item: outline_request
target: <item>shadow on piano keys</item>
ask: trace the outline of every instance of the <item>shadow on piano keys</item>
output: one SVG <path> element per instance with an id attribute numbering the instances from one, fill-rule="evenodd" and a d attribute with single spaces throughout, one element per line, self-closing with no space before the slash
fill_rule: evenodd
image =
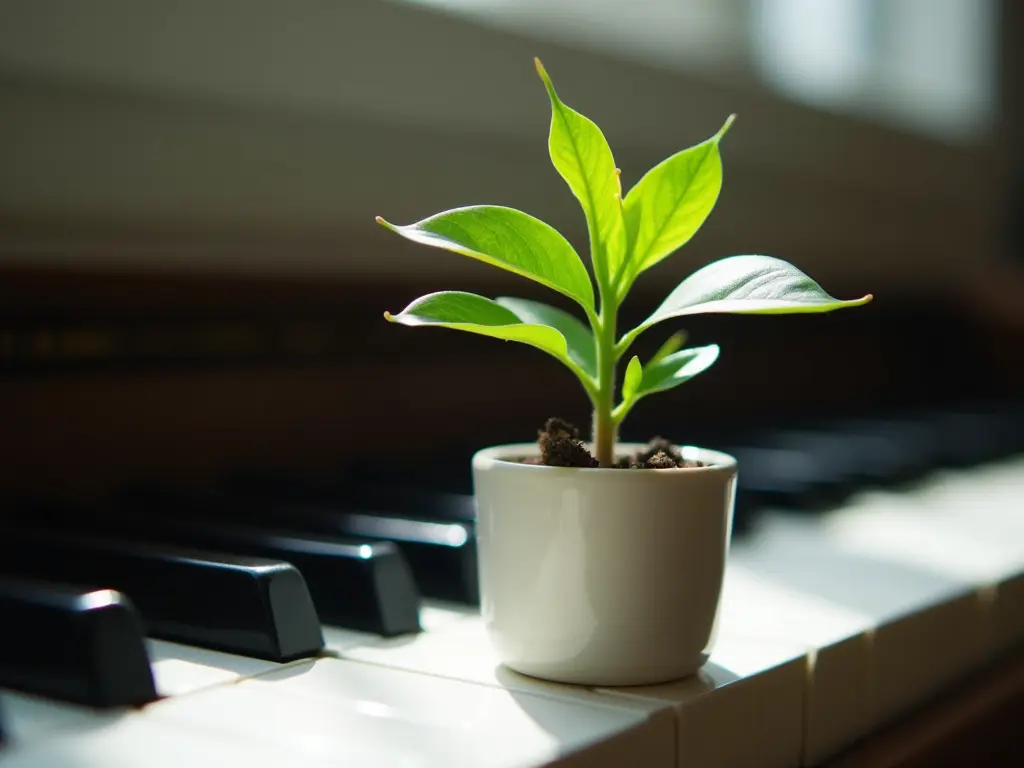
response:
<path id="1" fill-rule="evenodd" d="M 85 765 L 297 765 L 688 766 L 746 768 L 824 764 L 963 681 L 1020 652 L 1024 634 L 1024 408 L 1011 404 L 806 424 L 799 429 L 757 431 L 720 446 L 740 458 L 740 495 L 713 656 L 698 675 L 676 683 L 631 689 L 586 689 L 533 680 L 495 665 L 477 611 L 475 540 L 466 455 L 444 469 L 426 468 L 434 487 L 393 472 L 353 466 L 335 476 L 312 479 L 256 470 L 226 475 L 221 485 L 201 495 L 160 487 L 130 487 L 101 505 L 80 506 L 25 498 L 7 503 L 0 526 L 0 717 L 4 766 Z"/>

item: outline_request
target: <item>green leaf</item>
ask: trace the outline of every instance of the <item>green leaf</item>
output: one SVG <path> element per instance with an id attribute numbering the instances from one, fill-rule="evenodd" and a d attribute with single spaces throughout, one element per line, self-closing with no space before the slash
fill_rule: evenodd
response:
<path id="1" fill-rule="evenodd" d="M 717 134 L 705 141 L 671 156 L 650 170 L 628 193 L 623 203 L 623 210 L 631 253 L 628 267 L 630 277 L 622 284 L 626 286 L 641 272 L 653 266 L 686 243 L 698 230 L 714 207 L 722 187 L 722 167 L 719 144 L 735 117 L 730 116 Z"/>
<path id="2" fill-rule="evenodd" d="M 441 327 L 469 332 L 504 340 L 524 343 L 546 352 L 559 360 L 575 373 L 590 396 L 594 397 L 595 387 L 589 376 L 569 356 L 565 337 L 557 330 L 549 326 L 524 322 L 511 310 L 490 299 L 475 294 L 455 291 L 446 291 L 429 294 L 415 300 L 397 315 L 385 311 L 384 316 L 387 321 L 413 327 Z"/>
<path id="3" fill-rule="evenodd" d="M 514 312 L 487 298 L 474 294 L 456 291 L 445 291 L 426 295 L 415 300 L 397 315 L 385 311 L 385 318 L 392 322 L 414 327 L 423 326 L 436 326 L 461 330 L 506 340 L 512 340 L 530 344 L 558 357 L 567 357 L 566 341 L 560 332 L 548 326 L 524 323 Z"/>
<path id="4" fill-rule="evenodd" d="M 719 357 L 719 345 L 708 345 L 708 346 L 685 349 L 669 355 L 655 362 L 650 362 L 645 366 L 642 379 L 636 393 L 636 398 L 673 388 L 687 381 L 712 366 Z"/>
<path id="5" fill-rule="evenodd" d="M 623 401 L 628 402 L 634 400 L 645 374 L 638 357 L 634 355 L 629 362 L 625 372 L 622 391 L 622 397 Z"/>
<path id="6" fill-rule="evenodd" d="M 687 338 L 687 333 L 684 331 L 678 331 L 668 338 L 654 354 L 648 364 L 649 365 L 659 361 L 682 348 Z"/>
<path id="7" fill-rule="evenodd" d="M 566 341 L 568 354 L 583 370 L 593 377 L 597 377 L 596 350 L 594 338 L 590 329 L 576 317 L 560 309 L 538 302 L 521 298 L 505 297 L 498 297 L 495 301 L 500 305 L 514 312 L 523 323 L 549 326 L 559 331 Z"/>
<path id="8" fill-rule="evenodd" d="M 659 322 L 672 318 L 690 315 L 716 313 L 739 314 L 782 314 L 830 312 L 839 309 L 864 305 L 873 298 L 870 294 L 858 299 L 845 301 L 830 296 L 813 280 L 794 266 L 777 258 L 759 255 L 744 255 L 724 258 L 703 267 L 678 285 L 655 312 L 622 339 L 617 346 L 626 347 L 644 330 Z"/>
<path id="9" fill-rule="evenodd" d="M 541 283 L 575 300 L 590 312 L 594 309 L 593 287 L 586 269 L 578 255 L 567 240 L 551 226 L 521 211 L 501 206 L 471 206 L 442 212 L 416 223 L 406 226 L 395 226 L 377 216 L 377 221 L 387 228 L 408 239 L 422 244 L 445 249 L 486 262 Z"/>
<path id="10" fill-rule="evenodd" d="M 535 59 L 535 65 L 548 93 L 553 108 L 549 134 L 549 152 L 553 165 L 566 182 L 584 210 L 591 239 L 591 256 L 598 279 L 608 286 L 625 258 L 627 241 L 623 218 L 620 181 L 611 150 L 602 132 L 594 122 L 563 104 L 557 95 L 551 80 L 539 59 Z"/>

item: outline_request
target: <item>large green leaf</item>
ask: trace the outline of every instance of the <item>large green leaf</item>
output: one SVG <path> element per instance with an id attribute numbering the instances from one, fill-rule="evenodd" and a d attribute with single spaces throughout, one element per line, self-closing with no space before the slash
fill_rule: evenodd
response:
<path id="1" fill-rule="evenodd" d="M 673 155 L 650 170 L 629 192 L 623 202 L 623 210 L 630 250 L 629 277 L 623 284 L 627 287 L 632 278 L 656 264 L 683 245 L 696 233 L 715 205 L 722 186 L 722 165 L 718 145 L 734 119 L 730 116 L 718 133 L 704 142 Z"/>
<path id="2" fill-rule="evenodd" d="M 590 311 L 594 308 L 593 287 L 585 267 L 570 243 L 551 226 L 521 211 L 501 206 L 470 206 L 442 212 L 416 223 L 406 226 L 395 226 L 378 217 L 378 222 L 405 238 L 422 244 L 445 249 L 483 261 L 539 282 L 573 299 Z"/>
<path id="3" fill-rule="evenodd" d="M 561 333 L 566 342 L 568 354 L 582 369 L 592 376 L 597 377 L 596 350 L 594 338 L 590 329 L 576 317 L 560 309 L 538 302 L 521 298 L 499 297 L 495 301 L 500 305 L 514 312 L 523 323 L 550 326 Z"/>
<path id="4" fill-rule="evenodd" d="M 587 219 L 591 238 L 591 256 L 598 279 L 608 285 L 625 258 L 627 238 L 623 219 L 620 182 L 612 153 L 604 135 L 595 123 L 562 103 L 557 94 L 551 80 L 539 59 L 535 59 L 536 67 L 551 100 L 552 112 L 549 136 L 549 152 L 553 164 L 580 203 Z"/>
<path id="5" fill-rule="evenodd" d="M 830 312 L 839 309 L 864 305 L 872 299 L 871 295 L 852 300 L 839 300 L 829 295 L 813 280 L 794 266 L 777 258 L 760 255 L 744 255 L 724 258 L 702 268 L 680 283 L 656 310 L 639 326 L 631 331 L 619 342 L 624 348 L 645 329 L 670 318 L 690 315 L 716 313 L 739 314 L 782 314 Z"/>
<path id="6" fill-rule="evenodd" d="M 525 343 L 548 353 L 560 360 L 576 374 L 590 393 L 593 389 L 593 385 L 584 371 L 569 356 L 565 337 L 556 329 L 547 325 L 523 322 L 516 313 L 492 300 L 475 294 L 455 291 L 445 291 L 426 295 L 415 300 L 395 316 L 385 311 L 384 316 L 388 321 L 414 327 L 441 327 L 469 332 L 504 340 Z"/>
<path id="7" fill-rule="evenodd" d="M 708 346 L 684 349 L 669 355 L 655 362 L 650 362 L 643 368 L 643 376 L 635 395 L 636 399 L 654 393 L 670 389 L 683 383 L 709 368 L 719 358 L 719 345 L 708 345 Z"/>

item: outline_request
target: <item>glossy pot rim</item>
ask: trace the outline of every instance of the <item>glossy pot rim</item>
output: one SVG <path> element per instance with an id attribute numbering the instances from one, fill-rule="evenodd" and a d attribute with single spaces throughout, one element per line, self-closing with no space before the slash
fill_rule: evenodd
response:
<path id="1" fill-rule="evenodd" d="M 498 470 L 510 472 L 559 474 L 577 476 L 608 476 L 610 472 L 617 476 L 636 478 L 662 478 L 718 474 L 734 474 L 737 470 L 737 459 L 724 452 L 697 446 L 683 445 L 677 446 L 685 458 L 702 462 L 706 466 L 650 470 L 626 471 L 616 468 L 599 468 L 561 467 L 521 463 L 515 459 L 535 457 L 540 454 L 539 446 L 535 443 L 512 443 L 486 447 L 476 452 L 472 458 L 472 469 L 477 470 Z M 647 447 L 647 443 L 618 442 L 617 446 L 616 459 L 623 458 Z"/>

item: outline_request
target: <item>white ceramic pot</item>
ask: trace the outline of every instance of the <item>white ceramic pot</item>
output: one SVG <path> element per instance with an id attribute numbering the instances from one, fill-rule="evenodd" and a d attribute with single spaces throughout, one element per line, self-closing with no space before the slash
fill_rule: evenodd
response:
<path id="1" fill-rule="evenodd" d="M 661 470 L 583 469 L 526 465 L 516 460 L 539 455 L 536 443 L 487 448 L 474 455 L 472 465 L 477 508 L 481 609 L 491 641 L 501 661 L 512 670 L 544 679 L 582 685 L 641 685 L 675 680 L 692 674 L 707 660 L 714 638 L 719 599 L 730 538 L 737 469 L 733 456 L 700 448 L 686 448 L 684 454 L 709 466 Z M 641 445 L 620 444 L 621 455 L 635 453 Z"/>

